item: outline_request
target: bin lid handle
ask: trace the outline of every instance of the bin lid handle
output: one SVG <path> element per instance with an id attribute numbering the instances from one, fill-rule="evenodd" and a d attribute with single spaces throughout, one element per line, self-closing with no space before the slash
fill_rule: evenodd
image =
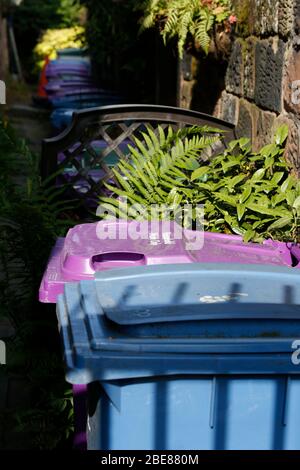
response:
<path id="1" fill-rule="evenodd" d="M 276 320 L 300 319 L 300 296 L 299 292 L 300 280 L 299 271 L 291 268 L 273 266 L 214 264 L 195 264 L 182 265 L 165 265 L 113 270 L 104 274 L 97 276 L 97 286 L 98 298 L 106 317 L 115 323 L 122 325 L 128 325 L 167 322 L 176 322 L 225 319 L 223 320 L 238 319 L 269 319 Z"/>
<path id="2" fill-rule="evenodd" d="M 165 323 L 198 321 L 211 320 L 251 320 L 263 320 L 268 319 L 273 320 L 300 320 L 300 305 L 267 304 L 263 303 L 229 303 L 223 304 L 214 304 L 163 306 L 152 306 L 134 307 L 125 309 L 113 308 L 104 308 L 105 315 L 108 319 L 117 324 L 125 326 L 155 323 Z"/>

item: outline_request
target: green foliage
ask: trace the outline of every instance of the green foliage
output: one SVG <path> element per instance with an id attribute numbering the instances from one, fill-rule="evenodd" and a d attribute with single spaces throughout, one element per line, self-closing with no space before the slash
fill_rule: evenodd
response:
<path id="1" fill-rule="evenodd" d="M 24 141 L 17 138 L 9 125 L 0 119 L 0 265 L 1 276 L 0 285 L 0 317 L 8 317 L 15 327 L 16 335 L 9 343 L 7 352 L 8 364 L 1 367 L 1 380 L 11 380 L 14 376 L 26 382 L 32 396 L 31 407 L 11 404 L 11 408 L 0 413 L 0 419 L 4 426 L 5 435 L 14 432 L 24 437 L 29 448 L 52 449 L 68 441 L 73 425 L 72 406 L 69 393 L 69 388 L 65 382 L 56 322 L 54 314 L 38 302 L 38 288 L 51 249 L 58 235 L 64 235 L 71 223 L 67 216 L 68 205 L 59 199 L 59 191 L 53 187 L 41 185 L 39 177 L 39 161 L 30 151 Z"/>
<path id="2" fill-rule="evenodd" d="M 68 27 L 74 26 L 74 23 L 77 23 L 81 9 L 80 0 L 43 0 L 42 2 L 39 0 L 24 0 L 15 11 L 14 15 L 16 28 L 19 33 L 32 35 L 36 38 L 40 33 L 42 31 L 49 28 Z"/>
<path id="3" fill-rule="evenodd" d="M 20 54 L 25 66 L 32 67 L 32 51 L 36 44 L 42 32 L 48 29 L 55 29 L 69 27 L 76 25 L 79 19 L 81 6 L 80 5 L 80 0 L 23 0 L 20 6 L 15 10 L 14 19 L 15 31 L 18 45 L 20 50 Z"/>
<path id="4" fill-rule="evenodd" d="M 75 48 L 80 49 L 84 48 L 86 44 L 85 39 L 85 29 L 80 26 L 75 26 L 71 28 L 55 29 L 46 30 L 39 40 L 37 44 L 34 49 L 34 61 L 36 65 L 37 70 L 40 71 L 43 66 L 45 61 L 45 57 L 49 57 L 51 59 L 57 59 L 57 51 L 61 49 L 71 48 Z"/>
<path id="5" fill-rule="evenodd" d="M 213 0 L 209 1 L 203 0 L 147 0 L 140 3 L 137 8 L 144 11 L 144 15 L 141 21 L 142 26 L 142 30 L 158 25 L 162 36 L 165 42 L 170 39 L 177 37 L 179 56 L 182 57 L 185 44 L 189 36 L 193 38 L 197 46 L 200 47 L 207 53 L 209 48 L 213 31 L 214 25 L 218 23 L 222 23 L 229 18 L 231 11 L 231 0 Z"/>
<path id="6" fill-rule="evenodd" d="M 122 160 L 113 172 L 116 185 L 106 184 L 107 188 L 120 198 L 126 198 L 130 208 L 129 216 L 133 218 L 150 218 L 150 206 L 153 204 L 181 206 L 185 204 L 205 204 L 205 230 L 243 235 L 245 241 L 255 241 L 260 242 L 267 238 L 271 238 L 284 241 L 299 241 L 300 193 L 300 182 L 290 174 L 288 166 L 283 156 L 284 146 L 288 133 L 287 126 L 282 126 L 276 133 L 274 142 L 264 147 L 258 152 L 252 152 L 248 139 L 244 138 L 230 142 L 223 153 L 212 158 L 208 163 L 203 159 L 219 139 L 220 131 L 206 127 L 194 127 L 175 132 L 169 127 L 167 133 L 159 126 L 157 135 L 150 129 L 143 135 L 143 140 L 135 139 L 135 146 L 128 146 L 130 154 L 126 160 Z M 104 208 L 120 217 L 124 215 L 125 206 L 118 206 L 120 201 L 102 197 L 100 201 Z M 162 219 L 163 213 L 158 211 L 157 216 Z"/>
<path id="7" fill-rule="evenodd" d="M 121 2 L 114 2 L 110 0 L 84 0 L 89 13 L 86 28 L 87 40 L 95 71 L 104 87 L 118 90 L 134 96 L 139 101 L 152 93 L 154 77 L 153 73 L 154 65 L 153 49 L 155 43 L 151 33 L 138 37 L 139 26 L 138 21 L 140 14 L 135 11 L 136 0 L 129 0 Z M 151 96 L 147 101 L 153 101 Z"/>

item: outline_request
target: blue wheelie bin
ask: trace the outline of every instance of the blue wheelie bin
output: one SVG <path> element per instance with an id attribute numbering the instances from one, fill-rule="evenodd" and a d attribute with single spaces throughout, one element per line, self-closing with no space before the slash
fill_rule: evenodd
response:
<path id="1" fill-rule="evenodd" d="M 64 108 L 60 108 L 58 109 L 57 109 L 52 113 L 50 118 L 52 126 L 56 129 L 61 131 L 70 125 L 72 121 L 74 111 L 76 110 L 72 109 Z"/>
<path id="2" fill-rule="evenodd" d="M 211 264 L 163 265 L 114 270 L 98 274 L 96 280 L 67 284 L 57 304 L 57 312 L 67 371 L 66 378 L 72 384 L 89 384 L 88 448 L 104 450 L 144 449 L 148 450 L 211 449 L 245 450 L 300 449 L 299 421 L 300 411 L 300 279 L 299 271 L 277 266 Z"/>

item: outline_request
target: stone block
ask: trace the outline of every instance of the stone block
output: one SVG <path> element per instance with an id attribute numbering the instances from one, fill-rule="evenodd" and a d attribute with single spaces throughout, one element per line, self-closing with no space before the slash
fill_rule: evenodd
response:
<path id="1" fill-rule="evenodd" d="M 235 41 L 233 46 L 229 61 L 225 79 L 226 90 L 230 93 L 240 96 L 242 96 L 243 92 L 243 41 L 239 39 Z"/>
<path id="2" fill-rule="evenodd" d="M 274 123 L 276 118 L 276 114 L 267 111 L 263 111 L 257 108 L 257 112 L 255 117 L 255 121 L 253 124 L 253 147 L 254 151 L 258 151 L 264 146 L 271 143 L 273 137 L 274 131 Z"/>
<path id="3" fill-rule="evenodd" d="M 245 41 L 244 46 L 244 50 L 243 54 L 244 60 L 244 80 L 243 84 L 244 92 L 244 97 L 250 100 L 254 100 L 255 90 L 255 52 L 256 44 L 258 40 L 254 37 L 250 37 Z"/>
<path id="4" fill-rule="evenodd" d="M 245 100 L 240 100 L 239 105 L 239 112 L 238 121 L 236 129 L 236 134 L 238 138 L 244 137 L 248 137 L 252 142 L 253 123 L 252 118 L 252 105 Z"/>
<path id="5" fill-rule="evenodd" d="M 281 0 L 279 1 L 278 10 L 278 32 L 280 36 L 284 37 L 288 37 L 291 33 L 293 31 L 294 23 L 294 1 L 292 0 Z"/>
<path id="6" fill-rule="evenodd" d="M 285 44 L 277 38 L 271 38 L 273 39 L 258 41 L 256 45 L 255 56 L 256 69 L 255 74 L 255 103 L 262 108 L 280 113 L 281 111 L 283 70 L 285 58 Z"/>
<path id="7" fill-rule="evenodd" d="M 273 35 L 278 33 L 278 12 L 279 4 L 281 0 L 256 0 L 253 5 L 254 9 L 254 31 L 255 35 L 260 36 L 268 36 Z"/>
<path id="8" fill-rule="evenodd" d="M 190 109 L 193 97 L 193 91 L 195 83 L 195 81 L 194 80 L 190 81 L 182 80 L 181 82 L 180 103 L 180 107 Z"/>
<path id="9" fill-rule="evenodd" d="M 286 111 L 295 113 L 300 115 L 300 51 L 293 48 L 291 48 L 288 54 L 285 69 L 283 83 L 283 93 L 284 107 Z"/>
<path id="10" fill-rule="evenodd" d="M 255 7 L 255 0 L 233 0 L 233 10 L 237 17 L 238 23 L 237 21 L 236 30 L 237 34 L 242 37 L 246 37 L 252 35 L 254 32 Z"/>
<path id="11" fill-rule="evenodd" d="M 294 0 L 294 24 L 295 30 L 297 34 L 300 34 L 300 0 Z"/>
<path id="12" fill-rule="evenodd" d="M 220 107 L 220 111 L 219 116 L 226 121 L 227 121 L 236 125 L 238 120 L 238 116 L 239 100 L 237 97 L 224 91 L 222 94 Z"/>
<path id="13" fill-rule="evenodd" d="M 288 162 L 292 165 L 294 173 L 300 178 L 300 120 L 296 119 L 294 115 L 281 115 L 276 118 L 274 125 L 274 132 L 280 125 L 287 124 L 289 128 L 289 135 L 287 143 L 285 152 L 285 156 Z"/>

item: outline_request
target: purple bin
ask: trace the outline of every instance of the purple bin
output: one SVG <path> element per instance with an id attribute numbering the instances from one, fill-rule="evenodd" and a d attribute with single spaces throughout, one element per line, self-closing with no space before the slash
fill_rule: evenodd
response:
<path id="1" fill-rule="evenodd" d="M 149 226 L 150 222 L 120 221 L 104 221 L 97 223 L 79 225 L 70 230 L 65 238 L 58 239 L 50 257 L 47 268 L 42 280 L 39 293 L 39 301 L 46 303 L 56 303 L 58 295 L 63 293 L 65 283 L 94 278 L 95 274 L 100 271 L 138 265 L 171 264 L 199 262 L 212 262 L 293 266 L 291 251 L 285 243 L 268 240 L 262 245 L 254 243 L 244 243 L 240 236 L 229 235 L 209 232 L 194 232 L 187 230 L 181 230 L 175 222 L 167 223 L 157 221 L 154 228 Z M 73 387 L 75 415 L 75 433 L 74 448 L 86 449 L 86 404 L 87 388 L 81 384 Z M 127 239 L 131 228 L 131 234 L 145 233 L 144 238 L 137 236 Z M 104 239 L 103 233 L 110 234 L 110 238 Z"/>
<path id="2" fill-rule="evenodd" d="M 46 77 L 50 80 L 60 78 L 61 76 L 66 77 L 72 76 L 77 78 L 79 77 L 90 78 L 90 74 L 89 70 L 82 68 L 58 67 L 52 68 L 47 68 L 46 73 Z"/>
<path id="3" fill-rule="evenodd" d="M 136 231 L 145 229 L 147 237 L 149 222 L 143 222 L 118 220 L 78 225 L 70 230 L 65 238 L 59 238 L 51 254 L 47 268 L 42 280 L 39 296 L 39 301 L 47 303 L 56 303 L 57 296 L 63 292 L 65 282 L 70 282 L 93 278 L 97 272 L 118 267 L 124 267 L 142 265 L 165 264 L 199 262 L 206 263 L 211 262 L 292 266 L 293 262 L 290 250 L 285 243 L 267 240 L 262 245 L 255 243 L 244 243 L 241 236 L 207 232 L 203 232 L 203 246 L 199 249 L 187 240 L 190 236 L 192 240 L 194 231 L 182 230 L 182 239 L 176 239 L 174 235 L 177 225 L 174 221 L 169 224 L 162 222 L 157 223 L 157 232 L 150 232 L 149 238 L 133 240 L 125 238 L 132 227 L 136 227 Z M 116 229 L 116 237 L 111 239 L 103 239 L 96 235 L 110 229 Z"/>
<path id="4" fill-rule="evenodd" d="M 274 241 L 269 239 L 262 244 L 249 242 L 245 243 L 241 237 L 237 235 L 228 235 L 219 233 L 205 232 L 204 236 L 205 240 L 203 249 L 199 251 L 195 251 L 193 255 L 195 261 L 206 263 L 210 262 L 221 263 L 259 264 L 268 265 L 283 265 L 292 266 L 292 260 L 291 251 L 285 243 Z"/>
<path id="5" fill-rule="evenodd" d="M 69 96 L 78 95 L 84 95 L 86 96 L 91 94 L 93 95 L 97 94 L 101 95 L 101 94 L 105 96 L 105 92 L 101 89 L 95 86 L 78 85 L 74 86 L 70 86 L 69 88 L 65 87 L 61 89 L 53 89 L 47 89 L 49 95 L 49 90 L 50 90 L 51 98 L 65 97 Z"/>
<path id="6" fill-rule="evenodd" d="M 138 240 L 121 239 L 126 236 L 129 224 L 137 226 L 137 230 L 148 222 L 143 223 L 135 222 L 120 221 L 116 222 L 102 222 L 90 224 L 79 225 L 69 231 L 66 237 L 58 239 L 50 257 L 49 263 L 41 284 L 39 295 L 39 301 L 46 303 L 56 303 L 58 295 L 62 293 L 66 282 L 75 281 L 94 278 L 96 272 L 110 269 L 150 264 L 160 264 L 189 263 L 193 262 L 192 258 L 185 248 L 184 240 L 174 240 L 172 236 L 173 224 L 171 226 L 171 232 L 162 231 L 161 226 L 157 233 L 151 232 L 150 239 Z M 75 428 L 74 449 L 86 449 L 86 424 L 87 420 L 86 405 L 87 390 L 85 385 L 75 385 L 73 389 L 75 418 Z M 98 238 L 98 229 L 103 230 L 110 227 L 117 226 L 120 240 L 111 239 L 103 240 Z"/>
<path id="7" fill-rule="evenodd" d="M 89 63 L 85 61 L 72 61 L 68 60 L 66 61 L 60 60 L 56 60 L 58 61 L 50 61 L 46 68 L 46 72 L 60 69 L 73 70 L 83 70 L 89 72 L 90 72 L 91 68 Z"/>
<path id="8" fill-rule="evenodd" d="M 51 254 L 47 269 L 43 277 L 39 294 L 39 301 L 47 303 L 56 303 L 58 295 L 63 293 L 65 283 L 89 279 L 93 279 L 97 272 L 115 268 L 143 265 L 183 263 L 190 263 L 194 261 L 192 256 L 186 249 L 184 240 L 174 239 L 173 235 L 175 223 L 170 223 L 170 231 L 162 229 L 163 222 L 157 223 L 159 228 L 157 232 L 150 232 L 149 238 L 133 240 L 126 238 L 129 231 L 136 227 L 136 231 L 149 228 L 148 222 L 120 221 L 104 221 L 96 223 L 78 225 L 69 231 L 66 238 L 59 238 Z M 102 239 L 97 234 L 116 228 L 116 238 Z"/>
<path id="9" fill-rule="evenodd" d="M 75 91 L 75 93 L 79 93 L 80 91 L 79 90 L 90 88 L 89 89 L 96 87 L 95 86 L 91 80 L 91 79 L 88 78 L 83 80 L 82 79 L 71 81 L 72 82 L 61 80 L 51 80 L 45 87 L 45 89 L 49 95 L 53 95 L 54 94 L 71 92 Z"/>

